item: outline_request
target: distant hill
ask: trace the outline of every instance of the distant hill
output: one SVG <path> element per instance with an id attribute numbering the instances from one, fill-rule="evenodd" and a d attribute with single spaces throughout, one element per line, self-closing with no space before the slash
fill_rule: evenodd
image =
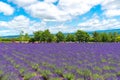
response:
<path id="1" fill-rule="evenodd" d="M 18 38 L 20 36 L 18 35 L 12 35 L 8 36 L 0 36 L 3 38 Z M 29 35 L 31 37 L 34 35 Z"/>
<path id="2" fill-rule="evenodd" d="M 120 29 L 113 29 L 109 30 L 96 30 L 96 32 L 102 33 L 103 32 L 107 32 L 105 33 L 113 32 L 111 33 L 116 32 L 119 34 L 120 34 Z M 2 36 L 2 38 L 18 38 L 20 36 L 18 35 L 13 35 L 9 36 Z M 91 35 L 94 31 L 86 31 Z M 28 35 L 31 37 L 33 37 L 33 35 Z M 67 33 L 63 33 L 66 35 L 67 35 Z M 70 33 L 73 34 L 75 33 Z"/>
<path id="3" fill-rule="evenodd" d="M 20 36 L 16 35 L 12 35 L 8 36 L 2 36 L 2 38 L 18 38 Z"/>
<path id="4" fill-rule="evenodd" d="M 110 30 L 97 30 L 95 31 L 101 33 L 106 32 L 106 33 L 113 32 L 111 33 L 116 32 L 119 34 L 120 34 L 120 29 L 112 29 Z M 88 31 L 89 34 L 92 34 L 94 31 Z"/>

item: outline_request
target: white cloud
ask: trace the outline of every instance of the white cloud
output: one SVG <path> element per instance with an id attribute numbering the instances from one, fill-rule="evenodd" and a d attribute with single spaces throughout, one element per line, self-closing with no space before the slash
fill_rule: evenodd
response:
<path id="1" fill-rule="evenodd" d="M 107 0 L 103 2 L 102 5 L 102 9 L 105 11 L 104 14 L 105 15 L 108 17 L 120 16 L 120 0 Z"/>
<path id="2" fill-rule="evenodd" d="M 34 31 L 43 30 L 49 29 L 52 33 L 57 33 L 58 31 L 67 32 L 74 32 L 76 29 L 73 27 L 62 24 L 59 25 L 47 26 L 47 23 L 44 21 L 40 22 L 32 21 L 28 18 L 22 15 L 18 16 L 17 16 L 12 20 L 8 22 L 4 21 L 0 21 L 0 29 L 3 29 L 3 30 L 0 31 L 0 36 L 7 35 L 19 35 L 20 32 L 23 31 L 26 33 L 32 34 Z M 3 28 L 4 26 L 4 29 Z"/>
<path id="3" fill-rule="evenodd" d="M 45 30 L 46 28 L 46 23 L 44 22 L 38 22 L 32 21 L 28 18 L 22 15 L 18 15 L 20 16 L 16 16 L 13 20 L 6 22 L 8 21 L 0 21 L 0 29 L 4 28 L 6 28 L 1 31 L 0 32 L 1 34 L 6 35 L 12 35 L 15 34 L 13 35 L 17 34 L 18 35 L 21 31 L 25 31 L 23 32 L 31 34 L 35 31 L 40 30 Z"/>
<path id="4" fill-rule="evenodd" d="M 30 28 L 31 33 L 32 32 L 40 30 L 45 31 L 43 30 L 47 29 L 46 24 L 47 23 L 43 21 L 41 22 L 34 22 L 32 26 Z"/>
<path id="5" fill-rule="evenodd" d="M 102 10 L 104 10 L 104 13 L 103 14 L 108 17 L 110 17 L 119 16 L 120 14 L 120 8 L 118 7 L 120 7 L 119 3 L 120 5 L 120 0 L 83 0 L 85 1 L 81 0 L 60 0 L 59 1 L 58 5 L 51 4 L 57 1 L 59 0 L 46 0 L 45 0 L 41 2 L 42 1 L 36 0 L 8 0 L 11 1 L 16 4 L 20 7 L 21 7 L 27 11 L 27 13 L 28 13 L 34 17 L 42 19 L 48 21 L 66 21 L 72 19 L 77 16 L 87 13 L 90 9 L 96 5 L 100 4 L 102 6 Z"/>
<path id="6" fill-rule="evenodd" d="M 68 15 L 67 14 L 66 12 L 60 10 L 54 5 L 52 3 L 38 2 L 38 3 L 25 7 L 25 10 L 34 17 L 35 17 L 48 21 L 65 21 L 70 19 L 72 18 Z"/>
<path id="7" fill-rule="evenodd" d="M 45 2 L 52 3 L 59 1 L 57 0 L 44 0 Z"/>
<path id="8" fill-rule="evenodd" d="M 18 32 L 15 30 L 4 30 L 0 31 L 0 36 L 9 36 L 7 35 L 11 36 L 9 35 L 15 35 L 19 33 L 20 32 Z M 14 33 L 13 34 L 13 32 L 14 32 Z"/>
<path id="9" fill-rule="evenodd" d="M 109 17 L 120 16 L 120 9 L 114 9 L 112 10 L 107 10 L 105 13 L 106 16 Z"/>
<path id="10" fill-rule="evenodd" d="M 12 2 L 16 4 L 20 7 L 28 6 L 37 2 L 39 0 L 9 0 L 7 1 Z"/>
<path id="11" fill-rule="evenodd" d="M 58 1 L 56 0 L 45 0 L 42 2 L 35 0 L 29 0 L 31 1 L 25 0 L 9 0 L 21 7 L 27 11 L 27 13 L 31 14 L 32 16 L 38 18 L 49 21 L 66 21 L 72 19 L 77 16 L 80 15 L 85 14 L 87 12 L 94 6 L 101 3 L 101 2 L 105 0 L 93 0 L 95 1 L 91 0 L 93 1 L 89 0 L 83 0 L 85 1 L 81 0 L 59 0 L 59 2 L 57 6 L 51 3 Z"/>
<path id="12" fill-rule="evenodd" d="M 93 18 L 85 22 L 79 23 L 77 28 L 80 29 L 89 31 L 100 30 L 114 29 L 116 29 L 120 28 L 120 24 L 119 20 L 115 19 L 106 19 L 100 20 L 98 16 L 96 17 L 95 15 Z"/>
<path id="13" fill-rule="evenodd" d="M 3 13 L 5 15 L 12 15 L 14 12 L 14 8 L 10 6 L 10 5 L 3 2 L 0 2 L 0 13 Z"/>
<path id="14" fill-rule="evenodd" d="M 85 1 L 81 0 L 60 0 L 58 5 L 60 9 L 63 9 L 61 10 L 65 11 L 70 15 L 75 16 L 85 14 L 87 12 L 94 6 L 101 3 L 103 0 L 83 0 Z"/>
<path id="15" fill-rule="evenodd" d="M 9 32 L 13 33 L 14 34 L 18 33 L 18 35 L 21 30 L 22 30 L 26 32 L 27 31 L 29 31 L 29 27 L 31 24 L 30 20 L 24 16 L 22 15 L 15 17 L 14 19 L 8 22 L 4 21 L 0 21 L 0 28 L 4 28 L 3 27 L 7 29 L 2 31 L 5 33 L 6 31 L 6 33 Z"/>
<path id="16" fill-rule="evenodd" d="M 7 22 L 3 21 L 0 22 L 0 27 L 5 27 L 9 29 L 10 31 L 20 31 L 22 30 L 29 33 L 34 31 L 41 30 L 50 29 L 51 32 L 55 33 L 59 31 L 68 32 L 73 32 L 77 30 L 77 29 L 88 30 L 100 30 L 116 28 L 120 28 L 120 24 L 119 20 L 112 18 L 112 17 L 116 16 L 120 16 L 120 0 L 83 0 L 59 0 L 59 1 L 58 5 L 56 5 L 52 4 L 58 0 L 45 0 L 41 2 L 38 0 L 8 0 L 16 4 L 20 7 L 21 7 L 29 14 L 33 17 L 38 18 L 42 20 L 42 22 L 38 22 L 32 21 L 28 18 L 22 15 L 16 17 L 12 20 Z M 60 22 L 64 24 L 66 21 L 74 19 L 75 17 L 86 13 L 93 7 L 99 4 L 100 4 L 102 8 L 103 12 L 103 15 L 107 16 L 107 19 L 99 20 L 102 19 L 97 16 L 95 16 L 89 20 L 86 19 L 87 21 L 80 23 L 79 23 L 78 27 L 72 27 L 67 25 L 63 25 L 61 24 L 50 26 L 52 25 L 47 24 L 48 21 L 52 22 L 53 21 L 57 23 L 58 22 Z M 12 9 L 12 7 L 7 4 L 6 3 L 0 2 L 0 7 L 0 12 L 2 12 L 6 15 L 14 14 L 13 13 L 14 9 Z M 7 29 L 6 31 L 2 31 L 8 33 L 10 32 Z M 6 5 L 10 7 L 1 7 L 2 6 L 7 6 Z M 3 5 L 1 5 L 1 4 L 5 4 Z M 76 19 L 79 20 L 81 19 Z M 15 33 L 17 32 L 13 32 Z"/>

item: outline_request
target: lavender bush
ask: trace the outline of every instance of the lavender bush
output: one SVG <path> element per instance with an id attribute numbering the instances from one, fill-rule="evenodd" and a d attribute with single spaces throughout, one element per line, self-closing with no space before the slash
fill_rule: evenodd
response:
<path id="1" fill-rule="evenodd" d="M 20 43 L 0 43 L 0 80 L 119 80 L 120 78 L 120 43 L 44 43 L 34 44 L 30 43 L 28 44 L 24 43 L 18 44 Z"/>

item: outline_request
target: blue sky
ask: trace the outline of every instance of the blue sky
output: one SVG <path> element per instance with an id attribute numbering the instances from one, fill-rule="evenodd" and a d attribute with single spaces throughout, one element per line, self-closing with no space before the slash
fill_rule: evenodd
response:
<path id="1" fill-rule="evenodd" d="M 119 6 L 120 2 L 119 0 L 0 0 L 0 36 L 11 35 L 16 35 L 20 33 L 20 31 L 24 31 L 26 33 L 32 34 L 34 31 L 41 30 L 49 29 L 52 33 L 57 33 L 55 32 L 61 31 L 65 33 L 67 32 L 69 33 L 74 32 L 79 29 L 82 30 L 89 31 L 102 30 L 115 29 L 119 29 L 120 27 L 120 4 Z"/>

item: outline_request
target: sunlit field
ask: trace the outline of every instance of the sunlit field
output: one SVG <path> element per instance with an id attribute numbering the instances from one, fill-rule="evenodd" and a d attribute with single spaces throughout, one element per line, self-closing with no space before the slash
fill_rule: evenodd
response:
<path id="1" fill-rule="evenodd" d="M 34 43 L 0 43 L 0 80 L 119 80 L 120 78 L 120 43 L 38 43 L 40 44 Z"/>

